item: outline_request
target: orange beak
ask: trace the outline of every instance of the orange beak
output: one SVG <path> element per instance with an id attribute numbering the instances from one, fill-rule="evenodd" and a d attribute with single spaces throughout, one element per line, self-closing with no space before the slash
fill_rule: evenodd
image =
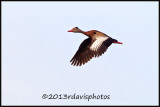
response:
<path id="1" fill-rule="evenodd" d="M 72 28 L 71 30 L 68 30 L 68 32 L 73 32 Z"/>

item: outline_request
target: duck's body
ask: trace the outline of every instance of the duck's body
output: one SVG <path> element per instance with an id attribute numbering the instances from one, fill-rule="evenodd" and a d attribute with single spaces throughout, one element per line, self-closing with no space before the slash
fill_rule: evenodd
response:
<path id="1" fill-rule="evenodd" d="M 119 42 L 116 40 L 103 33 L 96 30 L 93 30 L 85 32 L 81 30 L 77 27 L 74 28 L 68 31 L 69 32 L 82 33 L 89 37 L 90 38 L 85 39 L 81 44 L 78 50 L 74 56 L 71 60 L 72 61 L 70 61 L 72 65 L 77 66 L 82 66 L 80 65 L 87 63 L 90 59 L 91 61 L 92 57 L 98 57 L 102 55 L 112 43 L 116 43 L 121 44 L 123 43 Z"/>

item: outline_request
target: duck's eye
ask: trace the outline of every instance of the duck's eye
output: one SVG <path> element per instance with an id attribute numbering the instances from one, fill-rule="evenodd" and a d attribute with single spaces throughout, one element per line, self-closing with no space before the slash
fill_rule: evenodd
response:
<path id="1" fill-rule="evenodd" d="M 95 34 L 96 34 L 96 32 L 92 32 Z"/>

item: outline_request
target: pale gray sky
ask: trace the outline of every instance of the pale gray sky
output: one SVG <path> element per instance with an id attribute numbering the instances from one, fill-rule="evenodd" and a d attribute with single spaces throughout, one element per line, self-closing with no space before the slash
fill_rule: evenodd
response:
<path id="1" fill-rule="evenodd" d="M 94 105 L 92 104 L 101 105 L 158 105 L 158 2 L 2 2 L 2 105 L 74 105 Z M 124 43 L 122 44 L 124 45 L 112 44 L 104 55 L 98 58 L 93 59 L 83 66 L 77 67 L 70 65 L 70 60 L 77 50 L 82 41 L 87 38 L 86 35 L 66 32 L 72 28 L 77 27 L 85 31 L 92 30 L 98 30 Z M 71 100 L 61 99 L 52 100 L 46 99 L 42 99 L 42 94 L 65 94 L 72 95 L 75 93 L 81 95 L 85 94 L 90 95 L 94 93 L 97 95 L 110 95 L 110 99 L 91 99 L 90 101 L 84 100 L 79 100 L 69 99 Z"/>

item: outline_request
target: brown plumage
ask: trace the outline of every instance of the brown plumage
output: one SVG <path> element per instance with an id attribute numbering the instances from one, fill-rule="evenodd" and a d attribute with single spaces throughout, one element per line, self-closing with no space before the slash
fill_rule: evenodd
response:
<path id="1" fill-rule="evenodd" d="M 81 66 L 81 65 L 86 63 L 92 59 L 94 57 L 98 57 L 105 53 L 107 49 L 112 43 L 116 43 L 121 44 L 123 43 L 117 41 L 117 40 L 112 38 L 105 34 L 96 30 L 93 30 L 85 32 L 81 30 L 77 27 L 74 27 L 74 28 L 68 31 L 68 32 L 81 33 L 89 37 L 90 38 L 85 39 L 81 44 L 79 47 L 79 48 L 76 53 L 73 57 L 70 62 L 71 62 L 72 65 L 77 66 Z"/>

